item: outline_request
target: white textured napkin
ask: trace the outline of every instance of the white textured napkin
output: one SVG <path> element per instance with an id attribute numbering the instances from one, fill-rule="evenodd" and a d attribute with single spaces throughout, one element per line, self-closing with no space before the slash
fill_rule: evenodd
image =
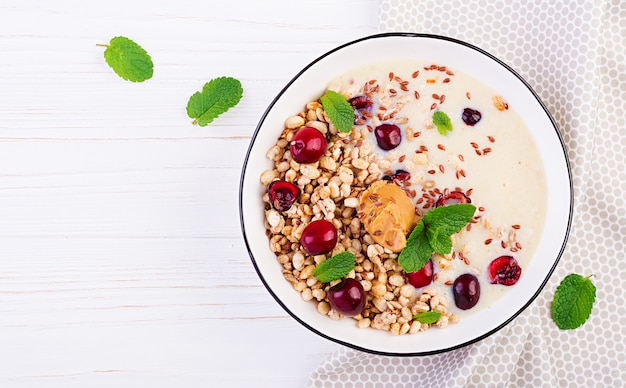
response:
<path id="1" fill-rule="evenodd" d="M 493 386 L 530 387 L 585 386 L 626 387 L 626 325 L 620 322 L 626 314 L 626 124 L 626 0 L 451 0 L 381 0 L 379 32 L 415 32 L 445 35 L 479 46 L 507 63 L 529 82 L 545 103 L 558 124 L 566 144 L 572 168 L 575 202 L 573 225 L 568 243 L 557 269 L 536 301 L 514 321 L 497 333 L 478 343 L 447 353 L 424 357 L 382 357 L 342 347 L 313 372 L 309 387 L 440 387 Z M 597 299 L 590 319 L 577 330 L 560 331 L 552 321 L 550 315 L 551 300 L 557 285 L 568 274 L 574 272 L 584 276 L 594 274 L 592 279 L 597 288 Z"/>

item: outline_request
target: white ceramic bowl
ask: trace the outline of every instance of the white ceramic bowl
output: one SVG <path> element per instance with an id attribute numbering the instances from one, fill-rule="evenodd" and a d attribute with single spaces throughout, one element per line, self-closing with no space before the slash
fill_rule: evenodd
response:
<path id="1" fill-rule="evenodd" d="M 317 58 L 294 77 L 271 103 L 261 119 L 253 136 L 243 167 L 240 190 L 240 219 L 244 238 L 252 261 L 261 279 L 273 297 L 290 315 L 310 330 L 326 338 L 356 349 L 378 354 L 401 356 L 426 355 L 450 350 L 467 345 L 490 335 L 503 327 L 524 310 L 538 295 L 552 273 L 563 251 L 570 228 L 573 198 L 569 165 L 566 152 L 556 124 L 537 95 L 527 83 L 506 64 L 481 49 L 460 41 L 440 36 L 404 33 L 393 33 L 369 36 L 343 45 Z M 265 155 L 283 129 L 285 119 L 301 110 L 306 103 L 319 97 L 331 79 L 356 67 L 394 59 L 422 60 L 434 63 L 442 63 L 471 75 L 496 90 L 506 90 L 508 101 L 525 121 L 535 140 L 542 158 L 547 180 L 547 211 L 544 232 L 532 262 L 514 291 L 508 293 L 490 308 L 477 312 L 444 329 L 433 329 L 414 335 L 395 336 L 385 331 L 370 329 L 357 329 L 352 318 L 335 321 L 319 314 L 313 303 L 304 302 L 300 296 L 284 278 L 275 256 L 270 250 L 265 232 L 263 204 L 261 198 L 265 190 L 259 179 L 261 173 L 272 167 Z"/>

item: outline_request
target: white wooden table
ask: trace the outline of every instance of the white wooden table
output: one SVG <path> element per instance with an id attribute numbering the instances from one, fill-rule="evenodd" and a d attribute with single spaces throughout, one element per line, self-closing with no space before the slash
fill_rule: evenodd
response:
<path id="1" fill-rule="evenodd" d="M 0 387 L 304 387 L 313 369 L 339 346 L 309 332 L 286 314 L 262 286 L 246 252 L 240 230 L 237 192 L 243 159 L 256 124 L 271 99 L 300 68 L 336 45 L 377 32 L 378 0 L 164 1 L 44 1 L 4 0 L 0 2 Z M 185 111 L 188 98 L 207 81 L 222 74 L 240 79 L 245 90 L 241 103 L 206 127 L 193 126 Z M 146 48 L 155 63 L 153 78 L 143 83 L 130 83 L 116 76 L 104 61 L 102 44 L 119 35 L 127 36 Z"/>

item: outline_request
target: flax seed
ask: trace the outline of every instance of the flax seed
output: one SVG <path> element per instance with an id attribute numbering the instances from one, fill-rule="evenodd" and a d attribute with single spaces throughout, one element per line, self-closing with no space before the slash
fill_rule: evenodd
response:
<path id="1" fill-rule="evenodd" d="M 453 281 L 449 281 L 451 280 L 447 281 L 444 283 L 446 286 L 450 286 L 454 284 Z"/>
<path id="2" fill-rule="evenodd" d="M 517 249 L 522 249 L 522 245 L 518 242 L 517 243 L 516 241 L 515 246 Z"/>
<path id="3" fill-rule="evenodd" d="M 424 145 L 420 145 L 420 150 L 424 152 L 428 152 L 428 147 Z"/>
<path id="4" fill-rule="evenodd" d="M 477 209 L 481 212 L 484 212 L 485 210 L 485 208 L 481 206 Z"/>
<path id="5" fill-rule="evenodd" d="M 446 74 L 450 76 L 454 76 L 454 74 L 451 70 L 447 70 L 446 73 Z"/>
<path id="6" fill-rule="evenodd" d="M 373 233 L 374 236 L 378 236 L 382 235 L 382 231 L 381 230 L 377 230 L 374 232 Z"/>
<path id="7" fill-rule="evenodd" d="M 484 148 L 482 152 L 484 153 L 482 154 L 487 154 L 491 152 L 492 150 L 493 149 L 489 147 L 485 147 L 487 148 Z"/>
<path id="8" fill-rule="evenodd" d="M 492 143 L 496 142 L 495 141 L 495 138 L 494 137 L 489 135 L 488 137 L 487 135 L 488 140 Z"/>
<path id="9" fill-rule="evenodd" d="M 487 238 L 484 242 L 485 245 L 487 245 L 491 244 L 492 240 L 490 237 L 488 240 Z"/>
<path id="10" fill-rule="evenodd" d="M 501 240 L 501 246 L 502 248 L 506 248 L 507 245 L 505 241 Z"/>
<path id="11" fill-rule="evenodd" d="M 450 78 L 446 78 L 441 82 L 445 83 L 449 83 L 450 82 Z"/>
<path id="12" fill-rule="evenodd" d="M 394 73 L 392 72 L 390 72 L 388 77 L 389 77 L 390 82 L 392 79 L 393 81 L 394 75 Z"/>
<path id="13" fill-rule="evenodd" d="M 472 147 L 476 149 L 480 147 L 479 146 L 477 143 L 473 142 L 469 143 L 473 146 Z"/>
<path id="14" fill-rule="evenodd" d="M 470 92 L 466 92 L 466 97 L 467 99 L 471 99 L 471 97 Z"/>
<path id="15" fill-rule="evenodd" d="M 419 74 L 419 70 L 416 70 L 416 71 L 412 73 L 412 78 L 417 78 Z"/>
<path id="16" fill-rule="evenodd" d="M 436 170 L 428 170 L 428 174 L 431 174 L 432 175 L 436 173 Z"/>
<path id="17" fill-rule="evenodd" d="M 513 225 L 512 224 L 512 228 L 518 230 L 522 227 L 521 226 L 517 224 Z"/>
<path id="18" fill-rule="evenodd" d="M 404 161 L 406 157 L 406 155 L 401 155 L 398 160 L 400 163 L 404 162 Z"/>
<path id="19" fill-rule="evenodd" d="M 392 94 L 397 94 L 397 91 L 395 89 L 391 88 L 390 90 L 389 88 L 389 93 Z"/>
<path id="20" fill-rule="evenodd" d="M 420 136 L 421 134 L 422 133 L 418 131 L 418 132 L 413 133 L 413 137 L 416 138 Z"/>
<path id="21" fill-rule="evenodd" d="M 464 162 L 464 156 L 461 154 L 459 154 L 458 157 L 459 160 L 463 162 Z"/>
<path id="22" fill-rule="evenodd" d="M 436 108 L 437 104 L 435 103 L 433 103 L 430 108 L 430 110 L 434 110 Z"/>
<path id="23" fill-rule="evenodd" d="M 460 171 L 459 169 L 459 174 L 463 177 L 465 178 L 466 176 L 466 174 L 464 170 L 462 168 Z"/>
<path id="24" fill-rule="evenodd" d="M 445 170 L 444 166 L 440 164 L 439 166 L 438 166 L 441 173 L 444 173 L 445 171 Z"/>
<path id="25" fill-rule="evenodd" d="M 439 100 L 440 98 L 440 96 L 438 94 L 434 93 L 432 95 L 433 100 L 434 99 Z"/>
<path id="26" fill-rule="evenodd" d="M 440 103 L 443 104 L 445 100 L 446 96 L 445 95 L 441 95 L 440 98 Z"/>
<path id="27" fill-rule="evenodd" d="M 414 93 L 415 99 L 419 99 L 420 97 L 420 95 L 418 91 L 414 91 Z"/>
<path id="28" fill-rule="evenodd" d="M 466 191 L 466 196 L 469 196 L 467 197 L 471 196 L 472 192 L 473 194 L 473 188 L 471 188 Z"/>
<path id="29" fill-rule="evenodd" d="M 444 145 L 440 144 L 437 145 L 438 149 L 445 151 L 445 149 L 446 149 Z"/>
<path id="30" fill-rule="evenodd" d="M 513 247 L 511 247 L 510 250 L 512 252 L 516 252 L 519 250 L 517 248 Z"/>
<path id="31" fill-rule="evenodd" d="M 402 91 L 406 91 L 405 92 L 409 90 L 407 86 L 403 84 L 401 86 L 400 84 L 400 88 Z"/>

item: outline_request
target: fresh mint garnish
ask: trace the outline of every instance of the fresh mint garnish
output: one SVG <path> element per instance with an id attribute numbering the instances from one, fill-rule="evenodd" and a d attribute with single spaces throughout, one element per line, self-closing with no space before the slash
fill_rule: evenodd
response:
<path id="1" fill-rule="evenodd" d="M 398 262 L 407 273 L 419 271 L 431 257 L 433 250 L 429 243 L 428 238 L 425 232 L 425 226 L 423 220 L 420 220 L 407 239 L 405 248 L 402 249 L 398 258 Z"/>
<path id="2" fill-rule="evenodd" d="M 461 230 L 471 221 L 476 210 L 475 206 L 471 204 L 454 204 L 435 208 L 426 213 L 413 230 L 407 239 L 406 246 L 400 253 L 398 260 L 405 272 L 414 272 L 419 271 L 430 258 L 434 252 L 441 254 L 449 254 L 452 249 L 452 245 L 451 236 Z"/>
<path id="3" fill-rule="evenodd" d="M 142 47 L 130 39 L 122 36 L 118 36 L 111 39 L 109 44 L 97 44 L 97 46 L 105 47 L 104 56 L 107 63 L 114 71 L 118 75 L 125 80 L 136 82 L 142 82 L 152 77 L 153 73 L 153 63 L 150 56 Z"/>
<path id="4" fill-rule="evenodd" d="M 576 274 L 570 274 L 564 278 L 557 288 L 553 299 L 551 311 L 553 320 L 560 329 L 565 330 L 575 329 L 582 326 L 591 314 L 596 295 L 596 288 L 590 279 L 590 276 L 586 277 Z"/>
<path id="5" fill-rule="evenodd" d="M 344 251 L 333 256 L 325 260 L 316 266 L 312 273 L 320 282 L 325 283 L 340 279 L 347 275 L 356 265 L 355 256 L 352 252 Z"/>
<path id="6" fill-rule="evenodd" d="M 433 124 L 435 124 L 440 134 L 445 136 L 448 132 L 453 130 L 452 124 L 448 115 L 441 111 L 435 111 L 432 117 Z"/>
<path id="7" fill-rule="evenodd" d="M 192 123 L 201 126 L 206 126 L 223 113 L 238 104 L 243 94 L 242 84 L 236 79 L 229 77 L 218 77 L 206 83 L 201 92 L 194 93 L 189 99 L 186 110 L 189 117 L 194 119 Z"/>
<path id="8" fill-rule="evenodd" d="M 431 324 L 437 322 L 441 316 L 441 313 L 436 311 L 426 311 L 428 312 L 424 312 L 416 314 L 413 318 L 413 320 L 417 321 L 423 324 Z"/>
<path id="9" fill-rule="evenodd" d="M 354 109 L 346 99 L 344 96 L 332 90 L 327 90 L 320 100 L 329 119 L 339 132 L 350 132 L 354 123 Z"/>

